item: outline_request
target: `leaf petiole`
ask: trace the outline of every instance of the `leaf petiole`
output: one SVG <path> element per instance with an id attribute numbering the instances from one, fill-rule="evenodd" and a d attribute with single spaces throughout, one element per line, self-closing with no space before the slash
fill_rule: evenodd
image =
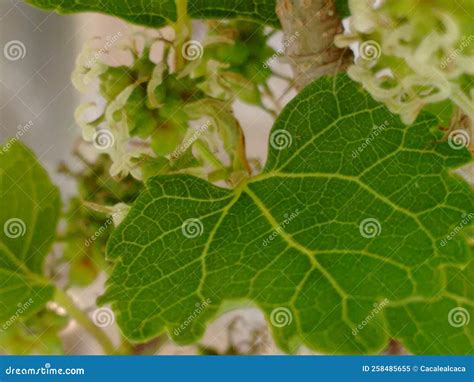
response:
<path id="1" fill-rule="evenodd" d="M 113 344 L 110 339 L 100 328 L 96 326 L 90 318 L 80 309 L 77 306 L 73 300 L 64 290 L 57 288 L 55 292 L 54 300 L 66 310 L 70 316 L 72 318 L 79 324 L 87 330 L 96 340 L 101 346 L 105 354 L 116 354 L 117 352 L 116 348 Z"/>

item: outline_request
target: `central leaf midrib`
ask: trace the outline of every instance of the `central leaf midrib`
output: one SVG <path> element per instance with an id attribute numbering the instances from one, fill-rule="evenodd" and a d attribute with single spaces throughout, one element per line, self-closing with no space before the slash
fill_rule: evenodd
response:
<path id="1" fill-rule="evenodd" d="M 298 242 L 290 235 L 283 230 L 280 233 L 284 240 L 288 243 L 288 245 L 296 249 L 307 256 L 314 268 L 319 270 L 330 283 L 340 296 L 344 299 L 348 297 L 347 293 L 343 289 L 327 270 L 319 263 L 315 256 L 316 252 L 310 250 Z M 261 200 L 250 188 L 246 187 L 243 191 L 250 197 L 266 219 L 275 230 L 279 228 L 279 224 L 275 219 L 266 206 Z"/>

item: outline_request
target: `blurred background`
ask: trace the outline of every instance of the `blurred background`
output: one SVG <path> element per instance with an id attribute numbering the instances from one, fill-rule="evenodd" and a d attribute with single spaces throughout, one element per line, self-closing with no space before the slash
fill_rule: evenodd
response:
<path id="1" fill-rule="evenodd" d="M 0 0 L 0 47 L 2 51 L 0 58 L 0 144 L 22 132 L 21 138 L 37 155 L 42 164 L 46 167 L 54 181 L 60 188 L 65 205 L 77 193 L 75 181 L 57 172 L 59 164 L 64 161 L 73 168 L 77 159 L 71 154 L 80 137 L 80 130 L 74 119 L 74 111 L 81 101 L 80 95 L 72 85 L 71 78 L 77 56 L 86 42 L 97 36 L 108 39 L 114 36 L 126 37 L 131 26 L 115 18 L 98 14 L 88 14 L 60 16 L 39 11 L 17 0 Z M 202 351 L 234 352 L 236 347 L 239 352 L 263 354 L 279 353 L 272 340 L 262 313 L 250 307 L 225 314 L 208 328 L 205 338 L 201 341 Z M 259 157 L 264 163 L 269 132 L 274 119 L 259 108 L 236 102 L 234 110 L 246 134 L 248 157 Z M 73 321 L 61 333 L 65 354 L 98 354 L 101 350 L 92 337 Z M 92 316 L 96 309 L 95 298 L 103 292 L 105 277 L 101 276 L 88 288 L 75 288 L 73 292 L 76 303 Z M 159 354 L 196 354 L 198 346 L 178 347 L 165 339 Z M 276 95 L 282 94 L 288 85 L 283 81 L 276 79 L 270 84 Z M 116 341 L 120 338 L 113 322 L 105 328 Z M 276 33 L 271 41 L 275 49 L 281 48 L 281 34 Z M 292 71 L 283 63 L 277 63 L 278 71 L 289 75 Z M 281 99 L 283 105 L 295 94 L 290 92 Z M 49 308 L 61 313 L 60 306 L 50 306 Z M 202 28 L 198 23 L 195 29 L 198 35 Z M 24 348 L 24 353 L 28 354 L 32 350 Z M 35 340 L 41 342 L 41 335 Z"/>

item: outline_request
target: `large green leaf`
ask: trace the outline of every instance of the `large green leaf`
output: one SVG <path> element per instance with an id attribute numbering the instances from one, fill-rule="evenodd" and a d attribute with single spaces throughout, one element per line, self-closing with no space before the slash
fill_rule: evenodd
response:
<path id="1" fill-rule="evenodd" d="M 99 12 L 119 17 L 133 23 L 154 27 L 159 27 L 177 20 L 177 14 L 175 0 L 149 0 L 145 1 L 127 0 L 25 0 L 30 4 L 46 10 L 56 11 L 60 13 L 93 12 Z M 244 18 L 275 26 L 280 25 L 275 12 L 275 0 L 188 0 L 188 12 L 191 17 L 208 19 L 219 18 Z"/>
<path id="2" fill-rule="evenodd" d="M 53 242 L 60 209 L 60 198 L 58 190 L 51 182 L 47 174 L 38 162 L 32 152 L 16 140 L 12 140 L 0 149 L 0 329 L 5 330 L 4 325 L 9 327 L 17 320 L 33 313 L 43 306 L 52 296 L 53 288 L 43 276 L 43 266 L 44 260 Z"/>
<path id="3" fill-rule="evenodd" d="M 199 179 L 185 175 L 163 176 L 152 178 L 124 221 L 113 234 L 108 246 L 108 257 L 117 262 L 102 302 L 111 302 L 124 335 L 135 341 L 144 341 L 167 329 L 178 343 L 194 342 L 202 335 L 208 322 L 218 314 L 224 303 L 250 301 L 262 309 L 270 320 L 275 338 L 283 349 L 291 351 L 300 343 L 326 353 L 372 353 L 382 350 L 390 338 L 398 338 L 414 353 L 472 353 L 474 340 L 473 325 L 452 326 L 452 310 L 473 314 L 472 270 L 466 267 L 472 255 L 469 251 L 465 230 L 461 229 L 447 238 L 454 229 L 473 223 L 465 217 L 474 210 L 474 195 L 465 181 L 447 171 L 471 160 L 467 150 L 454 150 L 446 143 L 440 143 L 436 130 L 437 120 L 429 114 L 422 114 L 414 125 L 408 127 L 344 75 L 333 78 L 322 78 L 306 88 L 285 108 L 272 130 L 267 164 L 262 174 L 233 190 L 219 188 Z"/>

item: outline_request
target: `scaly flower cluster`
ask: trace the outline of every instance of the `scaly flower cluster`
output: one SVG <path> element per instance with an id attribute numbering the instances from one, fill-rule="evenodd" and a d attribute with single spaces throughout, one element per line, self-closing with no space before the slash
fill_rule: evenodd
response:
<path id="1" fill-rule="evenodd" d="M 101 46 L 102 40 L 95 39 L 86 44 L 78 58 L 72 78 L 73 83 L 78 90 L 85 94 L 93 93 L 94 97 L 93 101 L 82 104 L 76 111 L 75 116 L 77 122 L 82 129 L 83 140 L 90 141 L 99 152 L 108 154 L 112 160 L 111 175 L 123 177 L 131 173 L 137 179 L 141 178 L 141 171 L 137 163 L 138 158 L 151 152 L 149 148 L 130 146 L 131 136 L 134 132 L 134 127 L 129 124 L 132 114 L 139 111 L 128 106 L 133 99 L 145 102 L 141 97 L 142 85 L 148 81 L 152 82 L 152 77 L 158 77 L 152 71 L 153 65 L 149 58 L 150 49 L 158 39 L 156 36 L 142 32 L 136 32 L 125 41 L 120 41 L 105 51 Z M 132 61 L 132 65 L 108 65 L 105 61 L 103 56 L 112 57 L 126 53 L 127 59 Z M 143 117 L 139 124 L 143 126 Z"/>
<path id="2" fill-rule="evenodd" d="M 72 82 L 81 93 L 92 94 L 95 98 L 76 109 L 76 120 L 82 128 L 83 138 L 94 145 L 100 152 L 108 154 L 112 160 L 111 175 L 123 178 L 129 174 L 138 179 L 166 172 L 185 171 L 201 176 L 206 160 L 219 169 L 224 176 L 229 173 L 248 170 L 243 146 L 244 142 L 239 124 L 233 115 L 231 107 L 233 100 L 238 98 L 247 103 L 263 106 L 261 94 L 267 90 L 266 83 L 272 72 L 267 68 L 262 68 L 262 63 L 274 53 L 266 44 L 268 37 L 261 26 L 242 21 L 223 23 L 210 23 L 208 34 L 202 42 L 188 39 L 181 48 L 177 42 L 181 40 L 176 37 L 165 37 L 162 30 L 138 30 L 121 40 L 105 43 L 96 39 L 87 45 L 78 59 Z M 219 135 L 224 142 L 225 153 L 230 164 L 221 166 L 213 153 L 219 145 L 215 142 Z M 198 128 L 199 134 L 193 131 L 192 121 L 197 122 L 204 118 L 206 129 Z M 194 155 L 190 146 L 198 147 L 201 155 Z M 184 61 L 184 65 L 177 65 L 178 60 Z"/>
<path id="3" fill-rule="evenodd" d="M 451 101 L 461 109 L 470 119 L 474 121 L 474 25 L 470 15 L 474 14 L 474 2 L 470 0 L 458 0 L 454 2 L 447 0 L 423 0 L 415 2 L 407 0 L 386 0 L 382 1 L 360 0 L 349 0 L 351 15 L 344 35 L 337 36 L 336 43 L 339 47 L 357 46 L 355 64 L 350 67 L 348 71 L 350 77 L 361 84 L 377 100 L 382 102 L 394 113 L 400 114 L 404 123 L 409 124 L 415 120 L 418 114 L 426 105 L 435 104 L 444 107 L 442 102 Z"/>

